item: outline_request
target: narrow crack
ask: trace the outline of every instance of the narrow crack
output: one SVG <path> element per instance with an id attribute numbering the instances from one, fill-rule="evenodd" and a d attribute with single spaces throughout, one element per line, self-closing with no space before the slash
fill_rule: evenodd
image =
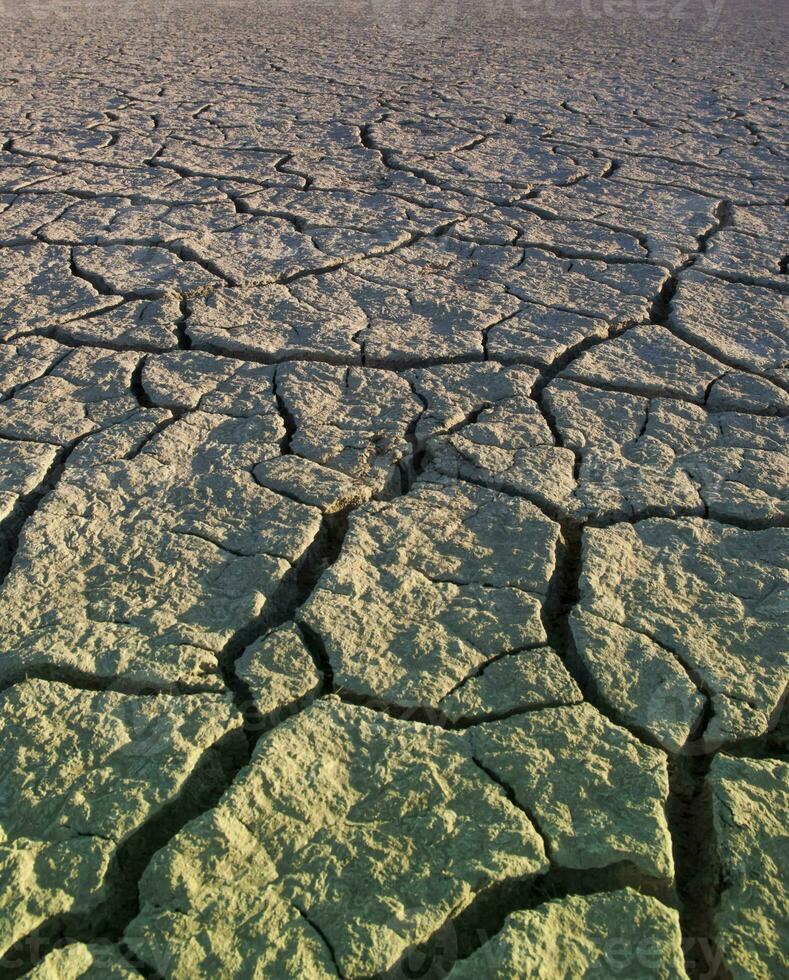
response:
<path id="1" fill-rule="evenodd" d="M 88 284 L 94 290 L 101 295 L 112 297 L 118 299 L 126 298 L 130 299 L 141 298 L 135 294 L 131 294 L 127 297 L 120 297 L 109 285 L 101 275 L 79 267 L 75 253 L 75 249 L 73 246 L 70 250 L 69 266 L 71 273 L 74 277 L 82 280 Z"/>
<path id="2" fill-rule="evenodd" d="M 401 460 L 397 463 L 401 481 L 401 494 L 407 494 L 424 471 L 426 460 L 426 454 L 424 445 L 418 435 L 418 427 L 425 414 L 429 409 L 427 398 L 419 391 L 412 376 L 405 375 L 413 396 L 421 406 L 420 410 L 410 421 L 406 429 L 405 436 L 411 447 L 411 454 L 407 459 Z"/>
<path id="3" fill-rule="evenodd" d="M 771 290 L 781 296 L 789 295 L 789 283 L 784 284 L 763 276 L 755 276 L 740 272 L 711 268 L 698 268 L 698 274 L 725 282 L 738 285 L 755 286 L 762 289 Z"/>
<path id="4" fill-rule="evenodd" d="M 532 645 L 518 647 L 513 649 L 506 649 L 490 657 L 461 678 L 441 697 L 440 702 L 456 693 L 472 681 L 484 675 L 488 668 L 503 659 L 515 655 L 532 650 L 545 649 L 546 643 L 537 643 Z"/>
<path id="5" fill-rule="evenodd" d="M 541 826 L 534 813 L 518 799 L 514 788 L 493 770 L 472 754 L 472 762 L 495 784 L 501 789 L 511 805 L 523 813 L 542 842 L 546 857 L 551 867 L 558 867 L 555 858 L 553 846 L 548 835 Z"/>
<path id="6" fill-rule="evenodd" d="M 565 520 L 560 523 L 560 529 L 556 544 L 554 567 L 548 586 L 546 598 L 541 608 L 541 619 L 550 646 L 556 652 L 586 698 L 597 708 L 608 716 L 595 692 L 593 680 L 585 664 L 577 655 L 569 619 L 571 613 L 580 600 L 580 580 L 582 572 L 582 544 L 583 526 L 577 522 Z"/>
<path id="7" fill-rule="evenodd" d="M 25 528 L 49 494 L 55 490 L 65 469 L 69 456 L 89 433 L 72 441 L 68 445 L 57 450 L 55 457 L 38 486 L 28 493 L 20 496 L 11 514 L 0 523 L 0 540 L 4 544 L 0 550 L 0 589 L 10 572 Z"/>
<path id="8" fill-rule="evenodd" d="M 704 699 L 704 707 L 697 721 L 681 749 L 684 754 L 709 754 L 713 749 L 708 743 L 706 734 L 708 727 L 714 716 L 714 699 L 716 692 L 712 689 L 699 670 L 692 665 L 687 658 L 675 648 L 670 646 L 658 638 L 651 632 L 635 629 L 629 625 L 619 624 L 624 626 L 624 628 L 643 636 L 668 655 L 682 670 L 691 684 Z"/>
<path id="9" fill-rule="evenodd" d="M 149 444 L 150 444 L 163 432 L 182 418 L 183 413 L 174 410 L 169 417 L 154 425 L 150 432 L 134 447 L 123 457 L 124 460 L 129 461 L 133 460 L 142 454 Z"/>
<path id="10" fill-rule="evenodd" d="M 789 755 L 789 683 L 788 683 L 768 721 L 767 730 L 761 735 L 745 739 L 725 746 L 726 755 L 752 759 L 774 759 L 786 762 Z"/>
<path id="11" fill-rule="evenodd" d="M 279 722 L 302 708 L 317 694 L 330 693 L 333 688 L 333 677 L 330 664 L 318 636 L 298 618 L 298 611 L 314 590 L 324 570 L 336 561 L 348 529 L 348 514 L 357 505 L 350 505 L 347 509 L 324 514 L 319 529 L 311 543 L 283 577 L 268 599 L 262 612 L 250 620 L 228 640 L 219 655 L 219 663 L 226 686 L 232 693 L 237 706 L 245 717 L 245 728 L 252 748 L 263 730 L 267 730 L 268 720 L 261 716 L 249 686 L 237 673 L 236 662 L 250 644 L 288 622 L 292 622 L 300 632 L 322 678 L 319 691 L 310 693 L 292 705 L 276 712 Z"/>
<path id="12" fill-rule="evenodd" d="M 294 903 L 293 906 L 302 917 L 319 937 L 326 949 L 328 953 L 337 975 L 341 980 L 345 980 L 344 974 L 340 967 L 338 959 L 333 945 L 325 932 L 320 926 L 308 913 L 302 905 Z"/>
<path id="13" fill-rule="evenodd" d="M 731 364 L 720 376 L 713 379 L 705 389 L 704 394 L 696 397 L 692 397 L 679 391 L 662 389 L 657 391 L 650 385 L 629 384 L 625 382 L 608 382 L 600 378 L 589 380 L 579 376 L 574 376 L 570 379 L 574 385 L 579 385 L 599 391 L 626 394 L 645 399 L 665 399 L 693 405 L 704 405 L 708 398 L 712 387 L 732 370 L 744 370 Z M 785 417 L 785 412 L 777 412 L 772 408 L 762 409 L 737 407 L 736 413 L 758 417 Z M 675 333 L 684 342 L 684 338 Z"/>
<path id="14" fill-rule="evenodd" d="M 53 359 L 41 373 L 30 379 L 11 386 L 4 392 L 0 398 L 0 404 L 7 402 L 14 398 L 18 393 L 42 380 L 52 374 L 72 352 L 72 348 L 64 347 L 61 354 Z"/>

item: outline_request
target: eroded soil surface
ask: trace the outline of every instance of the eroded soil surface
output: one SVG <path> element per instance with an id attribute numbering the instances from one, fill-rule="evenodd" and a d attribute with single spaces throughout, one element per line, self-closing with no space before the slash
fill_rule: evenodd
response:
<path id="1" fill-rule="evenodd" d="M 787 518 L 789 95 L 779 73 L 787 35 L 780 4 L 668 4 L 668 11 L 601 15 L 602 1 L 561 17 L 551 4 L 147 4 L 3 4 L 0 62 L 0 977 L 333 978 L 781 977 L 789 974 L 786 818 Z"/>

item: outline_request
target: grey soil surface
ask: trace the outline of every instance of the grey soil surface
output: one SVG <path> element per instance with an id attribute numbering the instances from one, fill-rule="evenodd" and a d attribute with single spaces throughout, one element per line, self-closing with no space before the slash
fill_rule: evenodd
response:
<path id="1" fill-rule="evenodd" d="M 781 75 L 789 34 L 783 4 L 734 0 L 492 0 L 169 2 L 0 2 L 0 977 L 304 980 L 578 978 L 761 980 L 789 976 L 789 886 L 787 721 L 789 552 L 789 87 Z"/>

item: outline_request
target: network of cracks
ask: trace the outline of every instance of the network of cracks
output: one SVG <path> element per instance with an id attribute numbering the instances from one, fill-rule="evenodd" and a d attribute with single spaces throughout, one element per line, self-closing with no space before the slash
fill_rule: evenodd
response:
<path id="1" fill-rule="evenodd" d="M 133 5 L 121 39 L 108 11 L 74 9 L 31 30 L 11 16 L 0 84 L 0 796 L 0 977 L 514 977 L 778 977 L 789 969 L 786 866 L 787 514 L 787 94 L 763 42 L 740 17 L 731 49 L 677 21 L 669 61 L 636 29 L 543 19 L 539 30 L 507 39 L 459 4 L 447 34 L 428 17 L 409 31 L 376 12 L 336 8 L 334 30 L 315 31 L 323 14 L 268 3 L 183 11 Z"/>

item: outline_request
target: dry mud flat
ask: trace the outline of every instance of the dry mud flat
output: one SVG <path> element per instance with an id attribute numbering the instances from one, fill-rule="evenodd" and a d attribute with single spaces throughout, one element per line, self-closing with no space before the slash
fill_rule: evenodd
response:
<path id="1" fill-rule="evenodd" d="M 787 653 L 787 266 L 787 93 L 778 71 L 787 31 L 778 4 L 674 5 L 662 18 L 583 5 L 586 16 L 558 16 L 555 4 L 294 6 L 269 3 L 171 4 L 7 4 L 0 76 L 0 977 L 331 978 L 773 978 L 789 974 L 786 721 Z"/>

